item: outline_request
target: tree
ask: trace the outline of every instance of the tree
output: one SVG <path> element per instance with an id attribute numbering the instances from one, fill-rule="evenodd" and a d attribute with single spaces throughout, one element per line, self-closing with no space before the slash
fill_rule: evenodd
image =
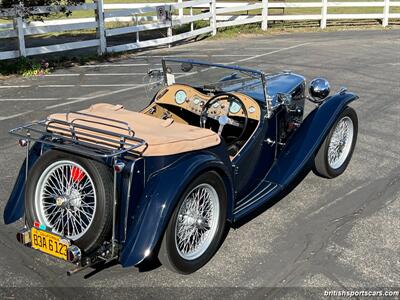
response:
<path id="1" fill-rule="evenodd" d="M 0 0 L 0 17 L 14 17 L 4 13 L 8 10 L 14 8 L 15 10 L 15 16 L 19 16 L 24 18 L 41 19 L 48 16 L 52 14 L 56 14 L 61 13 L 68 16 L 72 13 L 66 7 L 79 4 L 85 2 L 85 0 Z M 49 7 L 46 9 L 42 9 L 40 13 L 38 13 L 37 6 L 44 6 Z"/>

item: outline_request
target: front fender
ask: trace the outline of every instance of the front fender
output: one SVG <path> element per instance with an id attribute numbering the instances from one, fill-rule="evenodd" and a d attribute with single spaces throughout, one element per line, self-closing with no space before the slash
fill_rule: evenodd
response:
<path id="1" fill-rule="evenodd" d="M 3 216 L 5 224 L 9 224 L 14 222 L 24 216 L 25 194 L 26 168 L 26 157 L 20 169 L 15 183 L 8 201 L 5 207 Z M 28 169 L 30 170 L 31 168 L 40 156 L 41 150 L 41 143 L 34 143 L 29 151 L 28 160 Z"/>
<path id="2" fill-rule="evenodd" d="M 357 95 L 350 93 L 338 93 L 329 98 L 321 105 L 307 116 L 302 124 L 290 139 L 277 160 L 271 169 L 268 175 L 268 180 L 279 184 L 285 187 L 292 187 L 296 186 L 298 182 L 304 178 L 311 169 L 313 162 L 314 156 L 340 114 L 348 104 L 357 99 Z"/>
<path id="3" fill-rule="evenodd" d="M 206 170 L 213 169 L 225 173 L 224 179 L 228 195 L 228 201 L 229 207 L 233 207 L 233 189 L 231 173 L 226 166 L 214 153 L 208 152 L 195 153 L 195 152 L 184 156 L 172 165 L 158 172 L 147 181 L 146 187 L 139 201 L 138 210 L 135 214 L 134 220 L 128 229 L 127 239 L 122 248 L 120 256 L 120 263 L 125 267 L 136 265 L 143 261 L 155 248 L 158 242 L 162 237 L 172 214 L 182 194 L 189 183 L 201 173 Z"/>

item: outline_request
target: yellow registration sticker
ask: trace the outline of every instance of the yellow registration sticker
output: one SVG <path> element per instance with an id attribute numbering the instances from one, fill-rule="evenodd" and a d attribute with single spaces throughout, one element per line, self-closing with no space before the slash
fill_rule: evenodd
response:
<path id="1" fill-rule="evenodd" d="M 31 229 L 31 234 L 32 248 L 36 249 L 51 255 L 62 259 L 67 260 L 67 249 L 69 245 L 64 241 L 63 241 L 61 237 L 51 233 L 34 228 Z"/>

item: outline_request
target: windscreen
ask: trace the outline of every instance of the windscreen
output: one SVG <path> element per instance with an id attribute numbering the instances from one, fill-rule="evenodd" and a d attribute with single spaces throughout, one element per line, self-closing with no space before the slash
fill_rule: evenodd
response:
<path id="1" fill-rule="evenodd" d="M 221 91 L 227 91 L 227 89 L 237 88 L 254 84 L 260 84 L 261 76 L 261 72 L 227 66 L 182 60 L 164 60 L 163 65 L 164 79 L 168 85 L 176 83 L 185 84 L 195 87 L 212 90 Z"/>

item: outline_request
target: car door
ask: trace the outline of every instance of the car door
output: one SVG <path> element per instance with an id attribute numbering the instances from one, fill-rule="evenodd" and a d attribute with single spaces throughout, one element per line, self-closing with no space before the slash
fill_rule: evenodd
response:
<path id="1" fill-rule="evenodd" d="M 277 121 L 275 115 L 271 119 L 261 118 L 259 125 L 255 132 L 232 162 L 232 167 L 234 168 L 235 196 L 235 204 L 239 205 L 244 198 L 258 186 L 263 183 L 264 178 L 273 164 L 276 154 L 276 149 Z"/>

